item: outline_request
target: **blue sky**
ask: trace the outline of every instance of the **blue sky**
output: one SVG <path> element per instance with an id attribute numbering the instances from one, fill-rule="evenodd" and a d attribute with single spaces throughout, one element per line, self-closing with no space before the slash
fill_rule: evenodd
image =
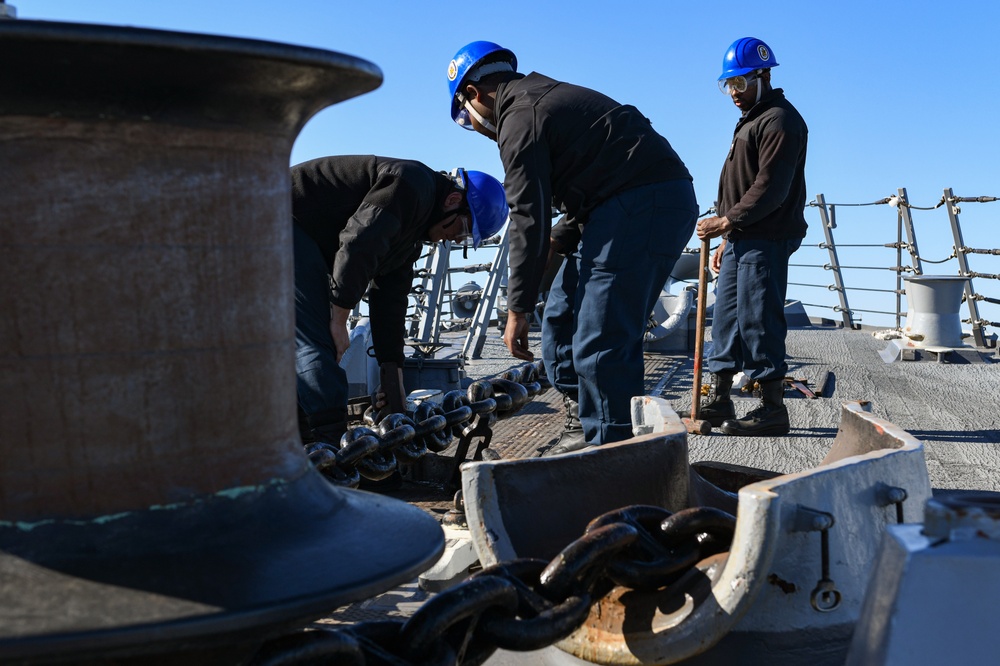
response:
<path id="1" fill-rule="evenodd" d="M 752 35 L 767 41 L 780 64 L 772 80 L 798 108 L 811 128 L 806 182 L 811 198 L 822 192 L 830 203 L 864 203 L 884 198 L 904 186 L 915 206 L 934 206 L 947 186 L 960 196 L 1000 196 L 1000 139 L 996 127 L 1000 92 L 990 73 L 996 60 L 1000 2 L 949 2 L 774 1 L 756 4 L 714 1 L 562 2 L 512 0 L 488 3 L 385 0 L 375 3 L 334 0 L 169 0 L 12 0 L 19 18 L 123 25 L 262 39 L 338 51 L 369 60 L 381 68 L 385 80 L 378 90 L 321 111 L 302 129 L 290 157 L 291 164 L 327 154 L 370 153 L 418 159 L 439 170 L 461 165 L 503 175 L 495 143 L 458 128 L 449 118 L 445 67 L 458 48 L 472 40 L 496 41 L 517 53 L 521 71 L 534 71 L 595 89 L 639 108 L 672 143 L 692 173 L 702 211 L 714 201 L 718 175 L 738 113 L 715 84 L 726 47 L 738 37 Z M 890 243 L 896 239 L 896 213 L 887 206 L 837 209 L 838 243 Z M 921 254 L 930 259 L 945 258 L 953 245 L 944 208 L 915 214 Z M 961 217 L 967 246 L 994 247 L 1000 203 L 963 205 Z M 810 244 L 822 241 L 817 211 L 809 208 Z M 802 250 L 796 258 L 806 263 L 825 261 L 824 252 Z M 999 268 L 982 262 L 974 270 L 1000 274 Z M 884 253 L 875 261 L 890 266 L 895 258 Z M 818 294 L 815 302 L 833 303 L 829 295 Z M 860 275 L 850 281 L 877 279 Z M 864 314 L 866 324 L 878 317 Z"/>

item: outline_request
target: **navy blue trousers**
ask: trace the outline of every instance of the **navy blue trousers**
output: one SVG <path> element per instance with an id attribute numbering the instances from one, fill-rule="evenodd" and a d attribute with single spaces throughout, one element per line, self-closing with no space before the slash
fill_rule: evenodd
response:
<path id="1" fill-rule="evenodd" d="M 299 406 L 306 415 L 325 415 L 333 411 L 346 410 L 348 402 L 348 379 L 345 371 L 336 361 L 336 351 L 330 331 L 329 277 L 326 264 L 318 245 L 296 226 L 293 234 L 294 250 L 295 298 L 295 326 L 297 393 Z"/>
<path id="2" fill-rule="evenodd" d="M 734 373 L 742 371 L 752 380 L 761 381 L 783 378 L 787 373 L 785 341 L 787 330 L 784 314 L 789 258 L 800 246 L 801 239 L 777 240 L 743 240 L 729 241 L 724 251 L 716 286 L 716 296 L 712 317 L 712 348 L 706 367 L 712 373 Z"/>
<path id="3" fill-rule="evenodd" d="M 632 437 L 630 397 L 644 395 L 643 341 L 652 308 L 682 250 L 692 236 L 697 216 L 697 204 L 691 181 L 677 180 L 633 188 L 604 202 L 590 213 L 577 251 L 566 259 L 555 277 L 545 305 L 542 326 L 542 354 L 548 376 L 559 391 L 577 396 L 581 423 L 588 443 L 603 444 Z"/>

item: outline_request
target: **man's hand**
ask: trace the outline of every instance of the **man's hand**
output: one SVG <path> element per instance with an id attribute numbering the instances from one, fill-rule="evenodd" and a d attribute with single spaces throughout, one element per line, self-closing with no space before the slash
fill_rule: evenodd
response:
<path id="1" fill-rule="evenodd" d="M 725 217 L 708 217 L 699 221 L 697 225 L 697 235 L 700 240 L 704 240 L 714 238 L 722 235 L 734 228 L 730 221 Z"/>
<path id="2" fill-rule="evenodd" d="M 335 305 L 331 305 L 331 312 L 330 329 L 331 335 L 336 351 L 336 360 L 339 363 L 350 344 L 350 338 L 347 326 L 350 310 Z"/>
<path id="3" fill-rule="evenodd" d="M 394 363 L 387 363 L 380 366 L 380 372 L 385 373 L 395 373 L 396 381 L 391 383 L 384 373 L 383 380 L 375 390 L 372 402 L 376 412 L 375 422 L 380 422 L 388 413 L 394 413 L 394 407 L 386 392 L 385 387 L 393 383 L 398 386 L 398 402 L 400 413 L 404 412 L 406 408 L 406 399 L 407 393 L 403 381 L 403 368 Z"/>
<path id="4" fill-rule="evenodd" d="M 726 247 L 727 243 L 726 239 L 723 239 L 720 244 L 713 253 L 711 260 L 711 268 L 717 275 L 721 269 L 722 257 Z"/>
<path id="5" fill-rule="evenodd" d="M 528 339 L 529 327 L 526 313 L 508 311 L 507 320 L 503 338 L 504 342 L 513 356 L 519 359 L 527 361 L 534 361 L 534 354 L 528 350 L 529 343 Z"/>

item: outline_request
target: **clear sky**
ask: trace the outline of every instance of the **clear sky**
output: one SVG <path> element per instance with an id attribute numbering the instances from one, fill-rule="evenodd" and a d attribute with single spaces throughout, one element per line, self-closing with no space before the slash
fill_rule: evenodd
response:
<path id="1" fill-rule="evenodd" d="M 430 0 L 345 1 L 341 0 L 12 0 L 19 18 L 123 25 L 253 38 L 334 50 L 369 60 L 381 68 L 385 80 L 378 90 L 321 111 L 306 125 L 293 147 L 291 163 L 331 154 L 370 153 L 416 159 L 441 170 L 463 165 L 503 176 L 496 145 L 479 135 L 461 129 L 449 119 L 446 66 L 458 48 L 479 38 L 499 43 L 517 53 L 520 68 L 599 90 L 623 103 L 635 104 L 671 142 L 692 173 L 702 212 L 714 201 L 719 171 L 739 112 L 715 86 L 725 49 L 736 38 L 755 35 L 769 44 L 779 63 L 771 79 L 800 110 L 811 130 L 806 178 L 811 200 L 821 192 L 829 203 L 864 203 L 883 199 L 905 186 L 913 205 L 934 206 L 948 186 L 959 196 L 1000 196 L 1000 137 L 996 128 L 1000 93 L 991 73 L 999 55 L 1000 1 L 960 0 L 944 3 L 923 0 L 837 1 L 785 0 L 757 3 L 658 0 L 623 2 L 524 0 L 479 3 Z M 896 237 L 896 213 L 887 206 L 837 209 L 838 243 L 892 243 Z M 995 247 L 1000 203 L 963 205 L 961 217 L 967 246 Z M 953 246 L 946 212 L 914 212 L 922 256 L 943 260 Z M 822 241 L 817 210 L 809 208 L 810 244 Z M 824 263 L 825 252 L 796 254 L 797 261 Z M 875 262 L 894 266 L 894 257 L 883 250 Z M 803 280 L 832 282 L 827 271 Z M 997 267 L 981 263 L 974 271 L 1000 273 Z M 819 304 L 835 302 L 821 291 L 813 300 Z M 991 283 L 982 287 L 996 297 L 999 290 Z M 864 314 L 865 323 L 876 323 L 877 317 Z M 955 273 L 954 261 L 940 271 Z M 860 274 L 852 282 L 876 280 Z M 888 300 L 874 309 L 892 309 Z"/>

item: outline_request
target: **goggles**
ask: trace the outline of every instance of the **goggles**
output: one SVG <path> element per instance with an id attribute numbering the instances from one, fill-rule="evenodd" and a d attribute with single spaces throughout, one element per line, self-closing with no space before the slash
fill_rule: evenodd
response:
<path id="1" fill-rule="evenodd" d="M 741 94 L 747 90 L 750 85 L 759 77 L 754 73 L 747 76 L 739 76 L 723 79 L 718 81 L 720 91 L 730 96 L 734 93 Z"/>
<path id="2" fill-rule="evenodd" d="M 472 123 L 472 118 L 467 105 L 467 101 L 464 94 L 461 92 L 457 92 L 455 96 L 455 102 L 459 109 L 454 121 L 464 129 L 472 131 L 476 131 Z"/>
<path id="3" fill-rule="evenodd" d="M 463 249 L 463 259 L 468 259 L 469 248 L 473 238 L 471 227 L 471 209 L 465 208 L 455 212 L 455 218 L 453 223 L 461 223 L 461 231 L 450 241 L 456 245 L 461 245 Z"/>
<path id="4" fill-rule="evenodd" d="M 460 167 L 455 168 L 448 174 L 454 184 L 460 191 L 465 192 L 467 191 L 467 174 L 466 169 Z"/>
<path id="5" fill-rule="evenodd" d="M 462 227 L 462 231 L 458 236 L 453 239 L 453 242 L 462 242 L 472 238 L 471 223 L 472 225 L 472 214 L 471 207 L 468 203 L 468 199 L 467 174 L 464 168 L 459 167 L 454 169 L 450 172 L 450 177 L 457 188 L 461 191 L 466 193 L 466 206 L 456 211 L 455 210 L 456 221 L 461 220 Z"/>
<path id="6" fill-rule="evenodd" d="M 465 129 L 475 131 L 472 121 L 473 116 L 483 127 L 490 131 L 496 133 L 496 127 L 485 118 L 478 113 L 471 105 L 463 93 L 458 92 L 455 98 L 460 108 L 455 118 L 455 122 Z"/>
<path id="7" fill-rule="evenodd" d="M 472 126 L 471 116 L 469 112 L 466 108 L 462 107 L 459 111 L 454 121 L 464 129 L 475 131 L 473 124 Z"/>
<path id="8" fill-rule="evenodd" d="M 456 242 L 466 242 L 472 238 L 471 223 L 471 209 L 467 208 L 458 211 L 457 215 L 462 225 L 462 232 L 453 240 Z"/>

